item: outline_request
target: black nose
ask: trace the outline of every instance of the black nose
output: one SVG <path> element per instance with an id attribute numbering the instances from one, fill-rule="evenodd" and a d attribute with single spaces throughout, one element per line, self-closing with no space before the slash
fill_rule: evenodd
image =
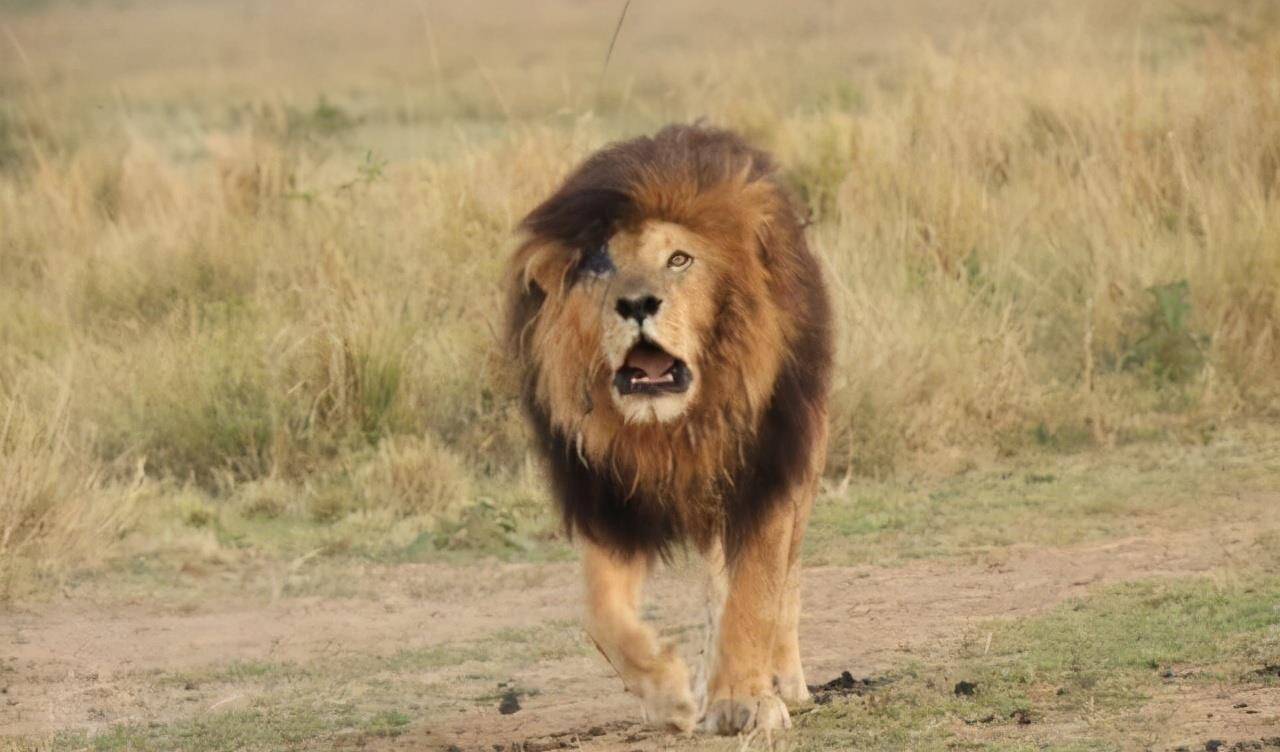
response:
<path id="1" fill-rule="evenodd" d="M 616 311 L 624 319 L 633 319 L 638 323 L 643 323 L 644 319 L 657 313 L 662 301 L 653 295 L 628 298 L 624 297 L 617 300 Z"/>

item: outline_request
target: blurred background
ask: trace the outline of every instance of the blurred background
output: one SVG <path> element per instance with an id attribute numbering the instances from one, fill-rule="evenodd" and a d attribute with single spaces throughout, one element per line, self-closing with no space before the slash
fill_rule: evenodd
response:
<path id="1" fill-rule="evenodd" d="M 1205 496 L 1276 487 L 1280 405 L 1280 6 L 1266 0 L 1078 1 L 631 2 L 606 65 L 623 2 L 547 2 L 4 0 L 0 4 L 0 596 L 13 607 L 66 595 L 198 604 L 228 594 L 349 596 L 372 585 L 343 573 L 425 562 L 570 560 L 527 443 L 501 341 L 500 281 L 517 222 L 581 158 L 610 141 L 697 119 L 736 129 L 779 158 L 788 184 L 812 218 L 808 239 L 825 264 L 838 308 L 838 365 L 831 418 L 832 447 L 809 554 L 816 563 L 846 564 L 987 552 L 1013 544 L 1060 545 L 1131 533 L 1162 513 L 1180 530 L 1222 514 Z M 31 733 L 105 727 L 112 714 L 39 723 L 15 714 Z M 1042 478 L 1002 492 L 993 477 Z"/>

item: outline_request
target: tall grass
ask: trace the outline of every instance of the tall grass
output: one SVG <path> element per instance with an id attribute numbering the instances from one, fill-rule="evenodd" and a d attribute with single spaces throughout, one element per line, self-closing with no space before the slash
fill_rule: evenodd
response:
<path id="1" fill-rule="evenodd" d="M 17 400 L 0 403 L 0 588 L 0 593 L 10 593 L 16 583 L 51 566 L 99 564 L 105 551 L 130 528 L 142 488 L 141 478 L 105 487 L 93 462 L 77 455 L 70 438 L 64 401 L 59 401 L 48 414 L 36 415 Z"/>
<path id="2" fill-rule="evenodd" d="M 0 563 L 53 567 L 71 550 L 109 550 L 164 494 L 140 504 L 140 483 L 189 488 L 215 502 L 327 522 L 374 508 L 433 521 L 484 500 L 486 510 L 528 487 L 528 453 L 500 343 L 498 283 L 515 221 L 577 160 L 609 140 L 697 116 L 738 129 L 777 154 L 813 221 L 809 238 L 828 268 L 841 319 L 830 474 L 879 476 L 928 465 L 956 469 L 1032 446 L 1108 445 L 1169 430 L 1280 412 L 1280 18 L 1271 4 L 1205 1 L 1119 10 L 1106 3 L 901 5 L 894 15 L 876 7 L 683 4 L 633 7 L 602 85 L 598 66 L 617 8 L 560 4 L 458 8 L 393 3 L 384 14 L 357 14 L 342 4 L 268 5 L 250 26 L 222 4 L 56 4 L 0 12 L 7 45 L 0 53 L 0 401 L 4 414 Z M 104 47 L 100 28 L 120 34 Z"/>

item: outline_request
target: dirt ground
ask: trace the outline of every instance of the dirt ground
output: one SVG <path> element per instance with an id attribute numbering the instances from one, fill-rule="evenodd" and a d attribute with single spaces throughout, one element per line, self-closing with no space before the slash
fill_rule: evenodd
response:
<path id="1" fill-rule="evenodd" d="M 307 664 L 492 638 L 548 625 L 561 630 L 576 629 L 581 587 L 574 564 L 389 565 L 366 567 L 354 574 L 375 594 L 358 597 L 302 597 L 255 600 L 227 596 L 173 609 L 145 600 L 94 602 L 81 598 L 31 605 L 0 617 L 3 661 L 0 727 L 10 734 L 37 736 L 63 729 L 133 721 L 160 722 L 187 714 L 231 709 L 252 699 L 253 685 L 218 682 L 214 693 L 155 683 L 155 675 L 239 661 L 277 661 Z M 847 670 L 857 677 L 874 676 L 913 655 L 936 654 L 955 645 L 985 620 L 1032 615 L 1103 584 L 1154 577 L 1195 575 L 1230 565 L 1260 535 L 1280 528 L 1280 497 L 1251 506 L 1262 511 L 1255 518 L 1193 532 L 1151 534 L 1073 548 L 1015 547 L 969 561 L 921 561 L 898 567 L 819 567 L 805 570 L 803 640 L 810 683 L 823 683 Z M 361 740 L 360 745 L 381 749 L 525 749 L 656 750 L 693 743 L 639 727 L 639 708 L 598 656 L 584 650 L 514 663 L 509 686 L 524 688 L 518 713 L 501 714 L 498 699 L 486 707 L 441 705 L 396 737 Z M 1169 749 L 1188 743 L 1202 749 L 1205 738 L 1244 743 L 1280 735 L 1280 689 L 1260 687 L 1247 692 L 1171 689 L 1143 711 L 1174 719 L 1166 729 Z M 680 565 L 659 573 L 651 590 L 649 616 L 688 650 L 699 641 L 700 597 L 693 565 Z M 460 688 L 475 680 L 475 666 L 463 663 L 427 670 L 417 679 L 431 686 Z"/>

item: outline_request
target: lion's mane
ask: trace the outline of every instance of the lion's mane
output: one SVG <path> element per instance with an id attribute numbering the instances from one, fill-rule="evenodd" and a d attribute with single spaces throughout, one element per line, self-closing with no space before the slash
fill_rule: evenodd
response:
<path id="1" fill-rule="evenodd" d="M 796 207 L 779 181 L 771 158 L 730 132 L 702 126 L 669 126 L 656 134 L 610 145 L 590 157 L 520 223 L 526 239 L 513 256 L 508 283 L 507 337 L 522 377 L 522 399 L 567 529 L 623 553 L 665 552 L 686 539 L 703 548 L 719 538 L 731 558 L 796 481 L 813 473 L 815 449 L 823 435 L 832 359 L 830 307 L 818 262 L 807 247 Z M 564 335 L 573 326 L 560 303 L 573 287 L 579 258 L 623 228 L 634 228 L 648 219 L 678 223 L 712 243 L 734 271 L 718 280 L 715 324 L 700 336 L 700 389 L 686 413 L 670 423 L 626 424 L 597 384 L 598 358 L 588 337 Z M 554 397 L 576 389 L 583 396 L 574 402 Z"/>

